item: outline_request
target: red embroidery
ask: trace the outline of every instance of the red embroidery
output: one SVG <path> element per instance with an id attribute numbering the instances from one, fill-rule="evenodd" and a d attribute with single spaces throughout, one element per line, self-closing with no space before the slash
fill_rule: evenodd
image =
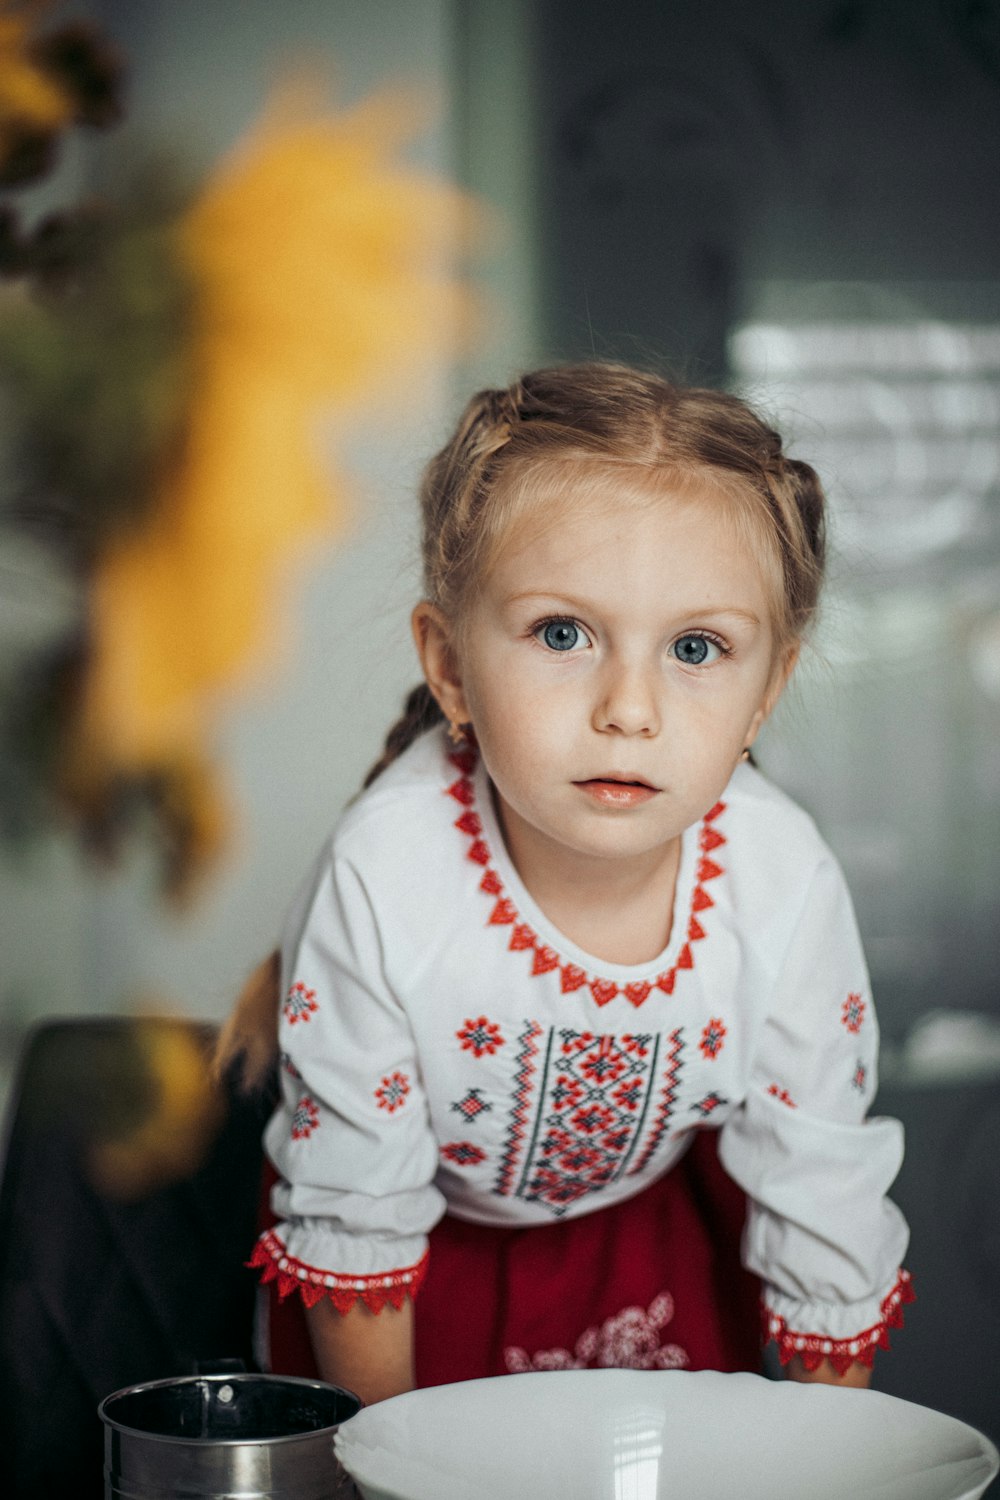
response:
<path id="1" fill-rule="evenodd" d="M 858 1092 L 863 1092 L 865 1088 L 867 1080 L 867 1070 L 862 1061 L 858 1059 L 852 1081 L 852 1085 Z"/>
<path id="2" fill-rule="evenodd" d="M 703 1030 L 699 1045 L 700 1050 L 706 1059 L 714 1060 L 722 1049 L 727 1030 L 721 1019 L 713 1018 L 708 1023 Z"/>
<path id="3" fill-rule="evenodd" d="M 489 1021 L 484 1015 L 476 1019 L 466 1019 L 464 1028 L 455 1034 L 462 1044 L 462 1050 L 471 1050 L 477 1059 L 485 1054 L 493 1055 L 505 1042 L 498 1025 Z"/>
<path id="4" fill-rule="evenodd" d="M 842 1023 L 850 1033 L 856 1033 L 860 1031 L 866 1010 L 866 1006 L 859 993 L 850 992 L 843 1004 L 842 1011 Z"/>
<path id="5" fill-rule="evenodd" d="M 629 1175 L 637 1174 L 645 1168 L 655 1151 L 674 1112 L 679 1085 L 679 1075 L 682 1065 L 681 1056 L 684 1046 L 682 1028 L 677 1028 L 668 1039 L 669 1048 L 665 1078 L 655 1121 L 650 1135 L 639 1159 L 631 1169 Z"/>
<path id="6" fill-rule="evenodd" d="M 283 1006 L 283 1012 L 289 1024 L 295 1025 L 299 1020 L 308 1021 L 319 1008 L 315 996 L 315 991 L 306 987 L 303 982 L 296 982 L 291 985 Z"/>
<path id="7" fill-rule="evenodd" d="M 538 1022 L 528 1020 L 519 1040 L 520 1045 L 517 1057 L 517 1066 L 514 1078 L 515 1086 L 514 1102 L 508 1134 L 494 1191 L 502 1196 L 511 1193 L 517 1166 L 517 1161 L 523 1146 L 526 1133 L 531 1091 L 531 1082 L 536 1066 L 539 1039 L 543 1034 L 543 1029 Z"/>
<path id="8" fill-rule="evenodd" d="M 451 1104 L 451 1110 L 459 1112 L 467 1122 L 471 1122 L 481 1114 L 492 1110 L 492 1105 L 481 1097 L 481 1090 L 477 1088 L 468 1090 L 462 1099 Z"/>
<path id="9" fill-rule="evenodd" d="M 302 1081 L 302 1076 L 289 1055 L 283 1051 L 280 1055 L 280 1063 L 283 1070 L 292 1078 L 298 1081 Z"/>
<path id="10" fill-rule="evenodd" d="M 282 1300 L 293 1292 L 299 1292 L 308 1308 L 327 1297 L 340 1313 L 346 1313 L 358 1300 L 363 1302 L 376 1314 L 387 1304 L 399 1310 L 407 1296 L 415 1297 L 426 1274 L 428 1257 L 427 1253 L 414 1266 L 369 1276 L 342 1275 L 315 1268 L 287 1254 L 284 1243 L 274 1230 L 267 1230 L 257 1242 L 247 1266 L 262 1269 L 261 1283 L 277 1281 L 278 1297 Z"/>
<path id="11" fill-rule="evenodd" d="M 772 1083 L 769 1087 L 767 1091 L 770 1096 L 774 1097 L 790 1108 L 796 1108 L 797 1106 L 787 1090 L 779 1087 L 776 1083 Z"/>
<path id="12" fill-rule="evenodd" d="M 903 1306 L 915 1301 L 910 1274 L 905 1270 L 900 1270 L 896 1283 L 881 1304 L 881 1321 L 850 1339 L 832 1339 L 822 1335 L 802 1333 L 789 1329 L 785 1320 L 762 1303 L 762 1330 L 764 1342 L 773 1341 L 777 1344 L 781 1363 L 786 1366 L 795 1355 L 799 1356 L 808 1371 L 814 1371 L 827 1358 L 841 1376 L 854 1363 L 861 1363 L 871 1368 L 877 1348 L 888 1349 L 890 1345 L 889 1329 L 903 1327 Z"/>
<path id="13" fill-rule="evenodd" d="M 319 1126 L 320 1121 L 318 1105 L 309 1095 L 303 1095 L 299 1100 L 292 1117 L 291 1126 L 291 1136 L 293 1140 L 307 1139 Z"/>
<path id="14" fill-rule="evenodd" d="M 520 1347 L 509 1347 L 504 1350 L 504 1359 L 508 1372 L 519 1373 L 535 1370 L 602 1368 L 647 1369 L 683 1369 L 690 1363 L 688 1353 L 676 1343 L 661 1343 L 661 1331 L 674 1317 L 674 1302 L 669 1292 L 661 1292 L 646 1310 L 631 1306 L 601 1324 L 587 1329 L 576 1342 L 572 1353 L 564 1349 L 542 1350 L 531 1357 Z"/>
<path id="15" fill-rule="evenodd" d="M 478 885 L 485 894 L 496 898 L 488 919 L 488 925 L 514 927 L 508 946 L 512 951 L 532 951 L 531 975 L 535 976 L 559 969 L 562 993 L 569 993 L 588 985 L 596 1004 L 603 1007 L 622 993 L 636 1007 L 643 1005 L 654 985 L 667 995 L 674 992 L 677 971 L 694 967 L 692 944 L 705 939 L 707 932 L 695 914 L 710 909 L 715 903 L 704 885 L 724 873 L 723 867 L 708 857 L 710 852 L 723 846 L 727 839 L 713 825 L 726 808 L 720 801 L 704 817 L 699 834 L 699 859 L 685 942 L 673 967 L 657 977 L 653 984 L 642 982 L 621 987 L 614 981 L 589 975 L 577 966 L 564 960 L 550 947 L 543 945 L 531 928 L 521 920 L 515 905 L 504 893 L 503 883 L 491 862 L 492 854 L 482 835 L 481 817 L 474 811 L 475 789 L 472 778 L 476 761 L 475 750 L 449 751 L 448 760 L 462 774 L 445 791 L 465 809 L 453 825 L 472 840 L 466 854 L 473 862 L 486 867 Z"/>
<path id="16" fill-rule="evenodd" d="M 459 1166 L 472 1166 L 477 1165 L 486 1160 L 486 1152 L 476 1144 L 468 1142 L 453 1142 L 441 1146 L 439 1155 Z"/>
<path id="17" fill-rule="evenodd" d="M 516 1190 L 514 1186 L 515 1165 L 527 1133 L 528 1096 L 540 1028 L 534 1022 L 519 1075 L 517 1100 L 502 1171 L 495 1190 L 542 1203 L 558 1215 L 579 1198 L 600 1190 L 623 1174 L 641 1136 L 661 1039 L 638 1034 L 602 1035 L 565 1029 L 549 1031 L 542 1075 L 536 1094 L 537 1112 L 529 1151 Z"/>
<path id="18" fill-rule="evenodd" d="M 380 1085 L 375 1089 L 374 1094 L 379 1108 L 391 1114 L 403 1106 L 410 1091 L 410 1082 L 407 1076 L 401 1072 L 396 1071 L 382 1078 Z"/>
<path id="19" fill-rule="evenodd" d="M 704 1118 L 710 1117 L 717 1109 L 726 1104 L 727 1100 L 712 1092 L 691 1107 L 693 1112 L 697 1112 Z"/>

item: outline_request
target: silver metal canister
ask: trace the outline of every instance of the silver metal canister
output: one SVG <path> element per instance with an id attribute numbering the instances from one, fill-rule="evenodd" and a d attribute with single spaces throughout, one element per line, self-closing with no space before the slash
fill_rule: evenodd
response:
<path id="1" fill-rule="evenodd" d="M 319 1381 L 277 1375 L 245 1374 L 201 1374 L 128 1387 L 107 1396 L 98 1409 L 105 1426 L 105 1500 L 241 1500 L 343 1500 L 356 1493 L 334 1455 L 332 1437 L 338 1426 L 360 1410 L 363 1403 L 352 1393 Z"/>

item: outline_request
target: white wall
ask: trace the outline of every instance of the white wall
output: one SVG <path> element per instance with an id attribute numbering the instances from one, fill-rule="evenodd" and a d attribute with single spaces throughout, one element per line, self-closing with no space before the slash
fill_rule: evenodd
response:
<path id="1" fill-rule="evenodd" d="M 55 839 L 33 847 L 25 864 L 0 854 L 0 1052 L 11 1053 L 23 1022 L 32 1016 L 122 1009 L 144 995 L 188 1013 L 220 1017 L 247 969 L 272 944 L 288 897 L 321 838 L 375 756 L 405 690 L 418 676 L 407 627 L 409 610 L 418 593 L 414 488 L 420 465 L 447 432 L 465 375 L 442 361 L 432 371 L 417 413 L 375 429 L 354 443 L 356 519 L 353 531 L 301 571 L 294 593 L 295 652 L 280 680 L 255 695 L 234 700 L 218 716 L 218 754 L 231 794 L 236 835 L 232 852 L 190 913 L 176 917 L 157 900 L 150 852 L 139 847 L 124 871 L 99 876 L 67 841 Z M 396 78 L 427 87 L 441 100 L 440 116 L 415 145 L 415 158 L 451 175 L 469 155 L 457 149 L 452 74 L 456 45 L 453 6 L 445 0 L 196 0 L 106 0 L 76 9 L 99 15 L 130 57 L 132 80 L 127 122 L 106 139 L 72 148 L 60 182 L 89 177 L 112 189 L 121 171 L 153 142 L 181 149 L 198 169 L 207 167 L 255 116 L 283 61 L 303 58 L 332 72 L 339 97 L 346 101 Z M 475 379 L 500 379 L 529 356 L 524 242 L 520 228 L 485 273 L 497 309 L 494 328 L 469 364 Z M 520 190 L 509 156 L 524 144 L 524 116 L 500 113 L 501 198 L 516 199 Z M 509 26 L 507 61 L 501 47 L 492 54 L 500 89 L 518 87 L 517 27 Z"/>

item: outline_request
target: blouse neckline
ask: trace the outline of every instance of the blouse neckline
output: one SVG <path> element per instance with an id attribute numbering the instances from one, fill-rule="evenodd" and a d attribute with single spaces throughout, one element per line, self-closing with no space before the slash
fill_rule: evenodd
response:
<path id="1" fill-rule="evenodd" d="M 621 994 L 638 1008 L 655 989 L 672 994 L 679 970 L 694 967 L 695 945 L 707 936 L 706 913 L 715 904 L 705 885 L 725 872 L 717 854 L 727 841 L 717 826 L 726 806 L 719 801 L 699 823 L 683 831 L 670 934 L 665 948 L 654 959 L 635 965 L 613 964 L 589 954 L 560 931 L 536 904 L 516 870 L 506 848 L 494 806 L 487 771 L 474 746 L 447 749 L 448 770 L 458 773 L 445 792 L 462 810 L 453 823 L 466 840 L 466 857 L 480 869 L 479 888 L 482 894 L 487 924 L 510 929 L 509 950 L 530 953 L 533 976 L 557 971 L 563 992 L 588 987 L 596 1003 L 602 1006 Z"/>

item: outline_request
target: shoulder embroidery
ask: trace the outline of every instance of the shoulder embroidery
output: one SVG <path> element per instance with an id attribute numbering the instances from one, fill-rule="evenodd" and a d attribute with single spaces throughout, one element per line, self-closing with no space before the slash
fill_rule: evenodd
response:
<path id="1" fill-rule="evenodd" d="M 588 986 L 597 1005 L 604 1006 L 621 993 L 635 1007 L 641 1006 L 655 987 L 668 995 L 674 992 L 678 971 L 694 968 L 694 945 L 708 935 L 698 916 L 715 904 L 705 886 L 725 872 L 722 866 L 710 856 L 727 842 L 725 837 L 715 825 L 727 805 L 720 801 L 704 816 L 699 835 L 700 852 L 685 941 L 674 964 L 650 982 L 637 982 L 621 986 L 615 981 L 587 974 L 583 969 L 562 959 L 556 951 L 542 943 L 529 924 L 522 921 L 491 861 L 493 856 L 483 834 L 482 822 L 475 810 L 475 789 L 472 777 L 477 760 L 474 749 L 464 749 L 449 753 L 449 761 L 461 774 L 445 790 L 464 809 L 453 825 L 469 839 L 467 858 L 484 869 L 478 887 L 493 901 L 487 925 L 511 928 L 508 950 L 532 953 L 530 973 L 535 976 L 558 970 L 563 994 Z"/>

